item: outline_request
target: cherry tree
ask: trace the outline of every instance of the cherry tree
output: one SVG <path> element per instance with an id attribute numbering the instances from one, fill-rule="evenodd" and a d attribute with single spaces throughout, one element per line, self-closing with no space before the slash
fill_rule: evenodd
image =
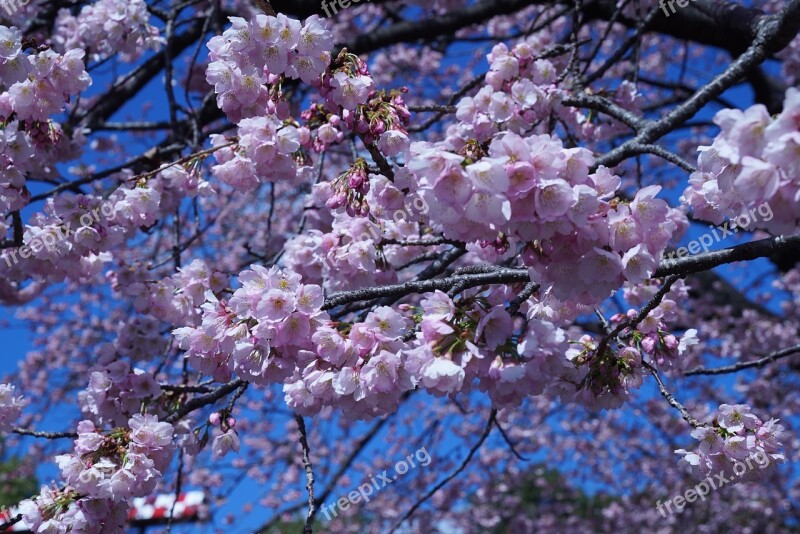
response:
<path id="1" fill-rule="evenodd" d="M 15 467 L 0 474 L 5 483 L 38 476 L 43 485 L 3 527 L 24 523 L 35 532 L 123 532 L 134 498 L 199 489 L 207 491 L 214 529 L 266 532 L 481 532 L 722 530 L 781 531 L 796 528 L 800 445 L 792 432 L 800 409 L 800 90 L 800 0 L 743 6 L 726 2 L 456 0 L 337 2 L 306 0 L 31 2 L 4 4 L 0 24 L 0 298 L 8 323 L 29 328 L 32 347 L 0 385 L 2 449 Z"/>

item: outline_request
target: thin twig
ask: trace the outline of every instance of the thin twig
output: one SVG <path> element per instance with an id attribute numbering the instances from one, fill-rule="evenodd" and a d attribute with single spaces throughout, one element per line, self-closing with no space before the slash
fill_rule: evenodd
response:
<path id="1" fill-rule="evenodd" d="M 298 425 L 298 431 L 300 443 L 303 450 L 303 458 L 302 460 L 306 476 L 306 489 L 308 493 L 308 511 L 302 534 L 312 534 L 313 519 L 316 512 L 316 503 L 314 495 L 314 477 L 312 464 L 310 458 L 310 449 L 308 443 L 306 429 L 304 420 L 301 415 L 295 415 L 295 419 Z"/>
<path id="2" fill-rule="evenodd" d="M 72 432 L 51 432 L 33 431 L 20 428 L 14 428 L 10 432 L 20 435 L 30 436 L 48 439 L 77 438 L 79 434 Z"/>
<path id="3" fill-rule="evenodd" d="M 778 360 L 795 354 L 800 353 L 800 344 L 781 350 L 764 357 L 757 360 L 746 362 L 742 362 L 732 365 L 714 368 L 710 368 L 698 367 L 688 371 L 684 372 L 684 376 L 701 375 L 714 375 L 731 373 L 750 368 L 762 368 L 768 364 Z"/>
<path id="4" fill-rule="evenodd" d="M 528 459 L 524 457 L 516 450 L 515 446 L 501 425 L 499 421 L 495 418 L 494 422 L 496 426 L 500 432 L 504 440 L 515 457 L 522 461 L 528 461 Z"/>
<path id="5" fill-rule="evenodd" d="M 539 288 L 539 284 L 532 282 L 527 282 L 523 289 L 515 298 L 511 300 L 507 310 L 509 314 L 513 314 L 517 312 L 522 303 L 529 299 Z"/>
<path id="6" fill-rule="evenodd" d="M 221 386 L 206 395 L 194 398 L 185 403 L 179 410 L 166 417 L 165 422 L 174 423 L 190 413 L 205 406 L 216 402 L 232 392 L 246 383 L 243 379 L 238 379 Z"/>
<path id="7" fill-rule="evenodd" d="M 438 483 L 421 498 L 403 515 L 390 532 L 390 534 L 396 531 L 420 506 L 465 469 L 476 453 L 488 437 L 494 424 L 497 411 L 494 407 L 491 411 L 485 427 L 479 439 L 469 452 L 467 456 L 458 468 L 444 479 Z"/>
<path id="8" fill-rule="evenodd" d="M 686 410 L 669 391 L 664 384 L 655 368 L 648 362 L 643 360 L 642 365 L 654 376 L 661 394 L 671 406 L 678 410 L 685 421 L 695 428 L 703 425 Z"/>
<path id="9" fill-rule="evenodd" d="M 653 297 L 638 313 L 633 319 L 622 322 L 618 325 L 607 335 L 602 338 L 595 353 L 600 357 L 605 353 L 605 350 L 611 341 L 618 337 L 621 332 L 627 328 L 634 328 L 646 318 L 648 314 L 658 306 L 666 295 L 670 290 L 672 285 L 681 277 L 678 275 L 669 275 L 662 286 Z"/>
<path id="10" fill-rule="evenodd" d="M 14 525 L 18 523 L 23 519 L 23 515 L 20 513 L 15 516 L 4 523 L 0 524 L 0 531 L 5 531 Z"/>

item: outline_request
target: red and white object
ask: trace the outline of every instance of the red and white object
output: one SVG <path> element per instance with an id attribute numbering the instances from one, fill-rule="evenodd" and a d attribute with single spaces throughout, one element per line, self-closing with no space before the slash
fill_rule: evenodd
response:
<path id="1" fill-rule="evenodd" d="M 164 519 L 168 518 L 174 502 L 174 520 L 187 520 L 199 517 L 201 507 L 205 500 L 205 494 L 201 491 L 191 491 L 184 493 L 180 493 L 175 503 L 175 494 L 163 494 L 142 498 L 133 499 L 131 508 L 129 509 L 128 522 Z"/>

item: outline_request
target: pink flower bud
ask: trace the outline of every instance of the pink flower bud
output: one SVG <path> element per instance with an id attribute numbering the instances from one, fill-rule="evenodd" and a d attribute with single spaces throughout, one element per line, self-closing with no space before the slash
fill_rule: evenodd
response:
<path id="1" fill-rule="evenodd" d="M 220 416 L 219 412 L 213 412 L 209 417 L 209 422 L 213 425 L 219 425 L 220 421 Z"/>
<path id="2" fill-rule="evenodd" d="M 355 172 L 351 172 L 348 177 L 348 186 L 352 189 L 359 189 L 362 184 L 363 184 L 364 178 L 361 173 Z"/>
<path id="3" fill-rule="evenodd" d="M 663 341 L 666 347 L 670 350 L 675 350 L 678 346 L 678 341 L 674 335 L 670 334 L 667 335 L 663 337 Z"/>
<path id="4" fill-rule="evenodd" d="M 642 343 L 642 348 L 647 354 L 652 354 L 655 346 L 655 337 L 650 335 L 642 339 L 641 345 Z"/>
<path id="5" fill-rule="evenodd" d="M 379 136 L 386 131 L 386 126 L 384 122 L 380 120 L 374 121 L 371 125 L 371 133 L 375 136 Z"/>

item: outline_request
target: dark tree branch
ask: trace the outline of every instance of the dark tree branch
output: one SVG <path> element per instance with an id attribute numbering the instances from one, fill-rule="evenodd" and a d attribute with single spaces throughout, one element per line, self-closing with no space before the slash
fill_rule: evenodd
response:
<path id="1" fill-rule="evenodd" d="M 77 438 L 79 434 L 72 432 L 51 432 L 33 431 L 20 428 L 15 428 L 11 430 L 11 432 L 19 435 L 30 436 L 41 438 L 50 439 Z"/>
<path id="2" fill-rule="evenodd" d="M 303 534 L 312 534 L 312 530 L 313 520 L 317 509 L 314 494 L 314 477 L 312 464 L 310 458 L 310 452 L 304 419 L 301 415 L 295 415 L 295 421 L 297 422 L 299 438 L 303 453 L 302 461 L 306 476 L 306 489 L 308 493 L 308 511 L 303 530 Z"/>
<path id="3" fill-rule="evenodd" d="M 173 423 L 179 420 L 193 411 L 214 403 L 228 395 L 238 388 L 247 383 L 242 379 L 235 380 L 223 385 L 212 391 L 212 392 L 202 396 L 193 398 L 187 402 L 177 411 L 168 416 L 165 421 L 169 423 Z"/>
<path id="4" fill-rule="evenodd" d="M 762 368 L 768 364 L 789 356 L 800 353 L 800 344 L 787 348 L 756 360 L 747 362 L 742 362 L 732 365 L 715 368 L 708 368 L 700 367 L 684 372 L 684 376 L 701 375 L 715 375 L 731 373 L 746 369 L 755 368 Z"/>
<path id="5" fill-rule="evenodd" d="M 674 396 L 669 391 L 664 384 L 655 367 L 648 362 L 643 360 L 642 363 L 645 368 L 652 374 L 656 381 L 661 394 L 671 406 L 678 410 L 685 421 L 695 428 L 702 426 L 702 423 L 692 416 Z"/>
<path id="6" fill-rule="evenodd" d="M 698 90 L 685 102 L 645 128 L 637 135 L 598 159 L 595 164 L 614 167 L 629 157 L 638 153 L 637 146 L 651 144 L 691 118 L 710 101 L 733 85 L 764 60 L 769 52 L 779 50 L 795 36 L 800 28 L 800 0 L 790 0 L 781 12 L 775 15 L 758 19 L 756 36 L 751 45 L 722 73 Z"/>

